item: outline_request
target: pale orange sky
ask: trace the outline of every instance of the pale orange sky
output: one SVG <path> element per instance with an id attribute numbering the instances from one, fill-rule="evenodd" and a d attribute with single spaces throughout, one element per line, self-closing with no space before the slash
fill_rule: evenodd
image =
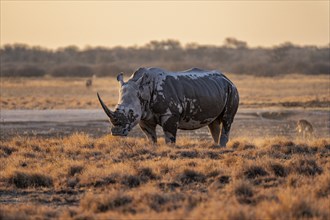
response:
<path id="1" fill-rule="evenodd" d="M 288 41 L 300 45 L 313 45 L 324 46 L 329 44 L 329 1 L 219 1 L 86 1 L 7 1 L 1 0 L 1 45 L 12 43 L 23 43 L 31 45 L 38 45 L 49 48 L 56 48 L 75 44 L 81 48 L 88 46 L 102 46 L 111 47 L 119 45 L 124 46 L 143 45 L 153 40 L 177 39 L 183 44 L 194 42 L 200 44 L 222 45 L 226 37 L 234 37 L 240 40 L 247 41 L 249 46 L 273 46 Z"/>

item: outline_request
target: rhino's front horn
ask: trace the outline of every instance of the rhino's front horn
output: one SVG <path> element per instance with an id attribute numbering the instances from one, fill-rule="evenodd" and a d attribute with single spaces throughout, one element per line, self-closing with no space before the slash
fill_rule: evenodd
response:
<path id="1" fill-rule="evenodd" d="M 100 97 L 98 93 L 97 94 L 97 95 L 101 105 L 105 112 L 111 120 L 112 119 L 114 118 L 114 113 L 109 109 L 108 108 L 104 103 Z"/>

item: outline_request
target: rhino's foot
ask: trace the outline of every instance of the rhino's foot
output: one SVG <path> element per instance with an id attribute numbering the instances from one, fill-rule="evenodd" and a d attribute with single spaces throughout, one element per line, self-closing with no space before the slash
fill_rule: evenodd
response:
<path id="1" fill-rule="evenodd" d="M 220 146 L 225 147 L 226 147 L 226 145 L 228 141 L 228 135 L 221 135 L 220 142 Z"/>
<path id="2" fill-rule="evenodd" d="M 226 146 L 222 146 L 221 144 L 215 144 L 213 145 L 209 148 L 218 149 L 226 148 Z"/>

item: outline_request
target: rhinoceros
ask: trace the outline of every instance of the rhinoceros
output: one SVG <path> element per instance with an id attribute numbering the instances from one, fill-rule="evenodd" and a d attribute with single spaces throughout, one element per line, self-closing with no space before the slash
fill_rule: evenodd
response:
<path id="1" fill-rule="evenodd" d="M 102 107 L 112 123 L 111 133 L 115 136 L 127 136 L 130 130 L 138 124 L 149 140 L 155 143 L 157 142 L 156 127 L 158 124 L 162 127 L 165 137 L 165 142 L 169 144 L 176 142 L 177 129 L 190 130 L 198 129 L 207 125 L 216 145 L 225 146 L 228 141 L 230 129 L 239 105 L 239 95 L 236 86 L 223 74 L 215 70 L 208 71 L 195 68 L 180 72 L 172 72 L 157 68 L 141 68 L 134 72 L 127 82 L 124 81 L 122 72 L 116 77 L 120 84 L 119 99 L 114 111 L 111 111 L 102 100 L 98 92 L 97 95 Z"/>

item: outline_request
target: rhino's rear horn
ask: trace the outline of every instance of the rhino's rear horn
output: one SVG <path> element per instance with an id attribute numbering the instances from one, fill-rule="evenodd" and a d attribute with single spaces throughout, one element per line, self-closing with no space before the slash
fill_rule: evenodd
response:
<path id="1" fill-rule="evenodd" d="M 114 118 L 114 113 L 109 109 L 108 108 L 104 103 L 100 97 L 98 92 L 97 95 L 101 105 L 105 112 L 111 120 L 112 119 Z"/>

